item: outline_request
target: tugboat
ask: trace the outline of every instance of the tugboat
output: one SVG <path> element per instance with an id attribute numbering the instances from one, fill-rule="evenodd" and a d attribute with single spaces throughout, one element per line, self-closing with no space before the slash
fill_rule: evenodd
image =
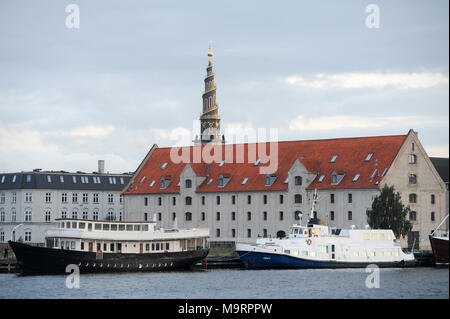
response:
<path id="1" fill-rule="evenodd" d="M 236 243 L 236 250 L 246 268 L 264 269 L 327 268 L 358 268 L 374 264 L 380 267 L 410 267 L 415 265 L 415 259 L 413 253 L 404 253 L 391 230 L 353 229 L 330 229 L 323 225 L 319 225 L 318 220 L 313 217 L 314 206 L 317 200 L 317 189 L 314 194 L 310 218 L 306 226 L 301 225 L 301 217 L 299 224 L 295 224 L 291 227 L 287 238 L 260 238 L 254 243 L 246 243 L 240 242 Z"/>
<path id="2" fill-rule="evenodd" d="M 17 267 L 21 275 L 64 274 L 68 265 L 77 265 L 81 273 L 112 272 L 134 272 L 180 270 L 189 269 L 195 264 L 205 259 L 209 251 L 209 229 L 155 229 L 156 222 L 125 222 L 67 219 L 57 219 L 57 229 L 47 230 L 46 235 L 46 240 L 48 247 L 39 247 L 12 241 L 8 242 L 17 258 Z"/>
<path id="3" fill-rule="evenodd" d="M 437 231 L 440 227 L 447 219 L 450 215 L 448 213 L 440 224 L 429 236 L 430 244 L 431 244 L 434 262 L 436 265 L 447 264 L 449 263 L 449 231 L 447 231 L 438 235 Z"/>

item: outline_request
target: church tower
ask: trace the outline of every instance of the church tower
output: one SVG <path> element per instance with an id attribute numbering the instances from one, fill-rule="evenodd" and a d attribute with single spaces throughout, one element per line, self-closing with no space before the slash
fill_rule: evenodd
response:
<path id="1" fill-rule="evenodd" d="M 212 61 L 213 52 L 211 50 L 211 42 L 210 42 L 208 55 L 209 59 L 206 76 L 204 80 L 205 84 L 205 90 L 202 96 L 203 104 L 203 110 L 200 119 L 200 141 L 196 139 L 196 144 L 204 145 L 209 144 L 216 145 L 225 143 L 224 138 L 220 133 L 220 117 L 218 114 L 218 106 L 216 103 L 216 87 L 214 81 L 214 75 Z"/>

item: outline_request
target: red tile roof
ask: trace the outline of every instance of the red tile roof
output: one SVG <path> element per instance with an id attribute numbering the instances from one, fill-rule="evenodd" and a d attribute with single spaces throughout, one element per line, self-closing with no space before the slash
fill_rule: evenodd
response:
<path id="1" fill-rule="evenodd" d="M 270 174 L 278 176 L 271 186 L 265 186 L 265 174 L 260 174 L 260 167 L 266 166 L 264 157 L 258 166 L 253 165 L 258 156 L 257 150 L 255 158 L 249 161 L 248 150 L 266 144 L 234 144 L 217 147 L 222 150 L 222 156 L 215 162 L 208 165 L 204 160 L 198 164 L 194 162 L 194 153 L 206 150 L 201 146 L 192 146 L 183 148 L 190 151 L 189 163 L 197 176 L 208 176 L 202 184 L 197 188 L 196 192 L 252 191 L 269 190 L 286 190 L 289 185 L 284 183 L 293 164 L 298 159 L 309 172 L 318 175 L 307 188 L 329 189 L 366 188 L 378 188 L 378 183 L 382 178 L 381 173 L 390 167 L 407 135 L 388 136 L 328 139 L 320 140 L 290 141 L 278 142 L 278 165 L 276 171 Z M 181 173 L 187 164 L 182 162 L 177 164 L 171 161 L 170 154 L 172 148 L 156 148 L 134 178 L 134 183 L 123 194 L 168 193 L 179 193 L 180 188 L 178 185 Z M 225 158 L 225 152 L 232 150 L 235 156 L 237 148 L 244 148 L 244 163 L 236 163 L 237 159 L 232 163 L 226 162 L 220 167 L 221 160 Z M 219 187 L 219 174 L 232 177 L 224 187 Z M 345 174 L 342 180 L 336 185 L 332 184 L 332 173 Z M 160 180 L 163 175 L 165 179 L 172 178 L 168 188 L 160 189 Z M 335 154 L 339 155 L 334 163 L 329 162 Z M 374 153 L 369 161 L 364 161 L 369 153 Z M 356 182 L 352 181 L 357 173 L 361 175 Z M 318 181 L 322 174 L 326 174 L 322 182 Z M 248 181 L 242 186 L 243 179 L 248 177 Z M 377 171 L 375 178 L 370 179 L 376 169 Z M 140 182 L 145 175 L 145 181 L 141 184 Z M 165 169 L 160 167 L 167 162 Z M 213 180 L 208 186 L 208 182 L 212 177 Z M 154 179 L 154 186 L 149 186 Z M 267 153 L 269 153 L 269 147 L 267 143 Z"/>

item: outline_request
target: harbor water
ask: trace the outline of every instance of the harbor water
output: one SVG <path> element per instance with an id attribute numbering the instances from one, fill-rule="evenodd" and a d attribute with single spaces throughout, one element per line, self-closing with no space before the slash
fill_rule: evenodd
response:
<path id="1" fill-rule="evenodd" d="M 331 299 L 339 298 L 360 299 L 412 299 L 449 299 L 449 268 L 418 267 L 416 268 L 404 268 L 380 269 L 376 272 L 366 272 L 366 269 L 319 269 L 285 270 L 204 269 L 185 272 L 133 273 L 107 274 L 81 274 L 79 278 L 79 287 L 68 288 L 68 275 L 42 276 L 18 276 L 14 274 L 0 274 L 0 298 L 48 298 L 52 299 L 85 298 L 99 298 L 192 299 L 219 299 L 234 298 L 257 299 Z"/>

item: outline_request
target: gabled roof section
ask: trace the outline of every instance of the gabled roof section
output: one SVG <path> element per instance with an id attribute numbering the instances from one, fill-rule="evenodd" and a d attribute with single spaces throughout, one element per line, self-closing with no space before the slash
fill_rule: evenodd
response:
<path id="1" fill-rule="evenodd" d="M 382 172 L 391 165 L 407 135 L 347 138 L 278 142 L 278 155 L 276 169 L 277 177 L 270 186 L 266 186 L 266 174 L 260 173 L 260 168 L 269 166 L 268 157 L 262 157 L 255 167 L 255 163 L 260 156 L 257 151 L 261 144 L 232 144 L 216 146 L 216 150 L 220 149 L 222 154 L 207 154 L 215 160 L 210 163 L 206 163 L 200 154 L 204 151 L 204 146 L 194 146 L 184 147 L 178 154 L 185 150 L 188 154 L 185 161 L 171 161 L 171 148 L 159 148 L 155 147 L 133 176 L 135 183 L 124 194 L 161 193 L 179 193 L 179 188 L 180 175 L 188 162 L 197 176 L 206 177 L 202 184 L 197 188 L 196 192 L 252 191 L 287 190 L 289 185 L 285 183 L 289 170 L 298 159 L 308 172 L 316 175 L 315 179 L 309 184 L 308 189 L 357 188 L 378 188 Z M 150 187 L 149 182 L 171 174 L 173 180 L 165 190 L 158 187 Z M 338 184 L 332 184 L 332 171 L 344 175 Z M 224 187 L 219 187 L 219 175 L 226 176 L 229 180 Z M 269 153 L 270 148 L 268 142 L 264 147 L 265 154 Z M 242 150 L 243 158 L 236 156 L 238 150 Z M 165 162 L 169 162 L 165 169 L 161 171 L 161 167 Z M 145 176 L 145 183 L 139 186 L 139 181 Z M 371 177 L 376 168 L 377 176 Z M 329 160 L 338 155 L 333 163 Z M 323 180 L 319 183 L 319 178 L 324 175 Z M 241 183 L 248 176 L 246 184 Z M 227 158 L 226 154 L 232 154 L 231 158 Z M 369 152 L 374 154 L 368 159 Z M 353 181 L 356 174 L 360 177 Z"/>

